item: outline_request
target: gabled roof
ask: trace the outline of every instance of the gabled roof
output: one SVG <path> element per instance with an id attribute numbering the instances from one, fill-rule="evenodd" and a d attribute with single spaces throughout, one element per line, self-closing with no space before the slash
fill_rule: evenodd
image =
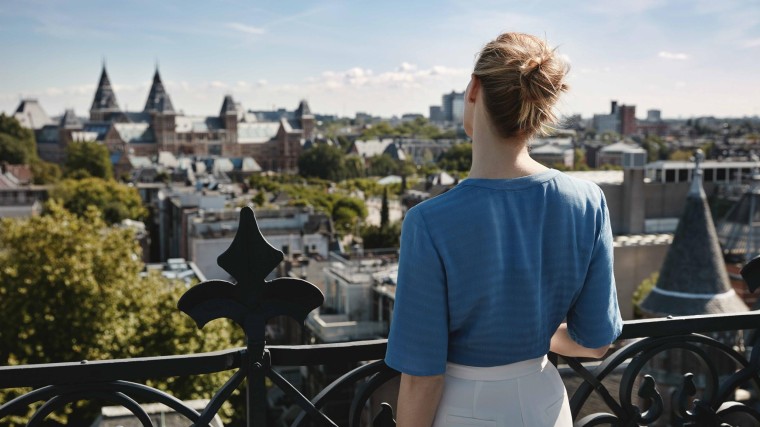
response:
<path id="1" fill-rule="evenodd" d="M 106 71 L 105 64 L 103 64 L 101 75 L 92 105 L 90 111 L 119 111 L 119 109 L 113 89 Z"/>
<path id="2" fill-rule="evenodd" d="M 393 139 L 389 138 L 380 140 L 376 139 L 368 140 L 356 140 L 352 146 L 352 151 L 362 157 L 367 158 L 383 154 L 391 143 L 393 145 Z"/>
<path id="3" fill-rule="evenodd" d="M 156 68 L 153 79 L 153 82 L 145 105 L 144 112 L 173 113 L 175 112 L 173 106 L 161 80 L 158 68 Z"/>
<path id="4" fill-rule="evenodd" d="M 238 123 L 237 130 L 237 140 L 239 144 L 264 143 L 269 141 L 276 136 L 280 126 L 280 122 L 264 122 L 244 123 Z"/>
<path id="5" fill-rule="evenodd" d="M 627 143 L 623 141 L 621 141 L 608 145 L 600 149 L 600 152 L 607 153 L 646 153 L 646 150 L 637 145 Z"/>
<path id="6" fill-rule="evenodd" d="M 15 118 L 19 121 L 22 127 L 33 129 L 40 129 L 46 125 L 52 124 L 53 122 L 43 109 L 36 99 L 22 99 L 13 116 Z"/>
<path id="7" fill-rule="evenodd" d="M 653 316 L 680 315 L 693 315 L 745 311 L 747 307 L 733 289 L 730 284 L 710 211 L 702 185 L 702 173 L 699 163 L 703 157 L 701 150 L 697 154 L 697 164 L 684 211 L 681 217 L 671 245 L 667 254 L 656 285 L 640 305 L 641 310 Z"/>
<path id="8" fill-rule="evenodd" d="M 155 139 L 154 135 L 148 123 L 117 123 L 113 125 L 119 136 L 125 143 L 154 143 Z"/>

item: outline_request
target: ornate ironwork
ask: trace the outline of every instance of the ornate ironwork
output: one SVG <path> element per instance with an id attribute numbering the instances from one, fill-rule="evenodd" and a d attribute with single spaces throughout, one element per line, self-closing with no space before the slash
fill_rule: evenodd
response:
<path id="1" fill-rule="evenodd" d="M 196 425 L 208 425 L 234 390 L 247 381 L 248 424 L 257 426 L 266 424 L 265 377 L 285 393 L 303 410 L 292 426 L 319 425 L 336 426 L 336 422 L 323 413 L 324 406 L 346 389 L 354 393 L 347 416 L 350 426 L 359 426 L 369 399 L 377 389 L 399 375 L 382 362 L 386 346 L 385 340 L 301 346 L 267 346 L 263 339 L 266 321 L 276 315 L 287 315 L 302 323 L 308 313 L 322 303 L 323 297 L 318 289 L 306 281 L 286 278 L 266 281 L 265 277 L 283 259 L 283 255 L 269 245 L 260 233 L 252 209 L 244 208 L 241 213 L 240 228 L 230 248 L 219 257 L 219 264 L 236 279 L 236 283 L 217 280 L 204 282 L 188 291 L 179 301 L 179 308 L 193 318 L 200 327 L 219 317 L 230 318 L 245 331 L 247 347 L 206 354 L 38 365 L 0 367 L 0 388 L 31 387 L 35 389 L 0 406 L 0 419 L 38 402 L 43 402 L 27 425 L 38 425 L 52 412 L 71 401 L 98 398 L 123 406 L 145 426 L 152 425 L 149 417 L 136 401 L 162 402 Z M 668 419 L 676 425 L 709 426 L 736 423 L 736 416 L 760 422 L 760 413 L 750 404 L 735 401 L 734 393 L 740 388 L 753 387 L 760 391 L 760 335 L 755 332 L 749 359 L 742 351 L 702 333 L 756 329 L 760 324 L 760 312 L 625 321 L 620 348 L 598 364 L 589 364 L 570 358 L 563 360 L 582 381 L 570 398 L 571 408 L 577 426 L 617 425 L 622 426 L 647 425 Z M 169 394 L 135 382 L 150 379 L 228 371 L 235 371 L 200 413 Z M 272 367 L 327 364 L 335 362 L 368 362 L 346 373 L 311 398 L 305 396 Z M 673 350 L 688 354 L 701 365 L 699 382 L 695 372 L 681 372 L 681 382 L 667 391 L 648 365 Z M 394 426 L 392 406 L 384 402 L 375 416 L 373 425 L 385 427 Z M 760 283 L 760 261 L 752 260 L 742 272 L 753 291 Z M 721 377 L 715 355 L 731 360 L 739 368 Z M 587 414 L 591 395 L 596 395 L 606 408 Z M 609 386 L 612 376 L 619 376 L 619 389 Z"/>

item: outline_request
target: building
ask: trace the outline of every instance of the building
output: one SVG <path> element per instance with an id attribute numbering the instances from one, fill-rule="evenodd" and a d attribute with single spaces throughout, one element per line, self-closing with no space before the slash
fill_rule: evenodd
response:
<path id="1" fill-rule="evenodd" d="M 530 147 L 530 155 L 537 161 L 549 167 L 560 165 L 567 168 L 572 168 L 574 165 L 574 160 L 575 153 L 572 138 L 536 138 Z"/>
<path id="2" fill-rule="evenodd" d="M 430 106 L 429 109 L 429 118 L 430 122 L 435 123 L 440 123 L 444 122 L 444 118 L 443 111 L 441 106 Z"/>
<path id="3" fill-rule="evenodd" d="M 601 167 L 605 165 L 623 166 L 624 156 L 629 155 L 644 155 L 644 159 L 646 159 L 647 151 L 635 144 L 628 143 L 624 141 L 620 141 L 600 148 L 597 152 L 595 166 L 597 167 Z"/>
<path id="4" fill-rule="evenodd" d="M 295 171 L 302 145 L 314 138 L 316 121 L 306 101 L 302 101 L 294 112 L 260 120 L 253 114 L 249 114 L 228 94 L 223 100 L 218 116 L 189 116 L 177 111 L 157 69 L 143 110 L 139 112 L 124 111 L 120 108 L 104 64 L 87 120 L 77 117 L 73 110 L 68 110 L 57 123 L 49 121 L 36 100 L 23 100 L 16 113 L 24 125 L 35 130 L 40 157 L 48 161 L 62 162 L 66 145 L 74 141 L 97 141 L 106 145 L 112 153 L 119 152 L 142 156 L 154 156 L 162 150 L 177 155 L 252 157 L 264 170 Z"/>
<path id="5" fill-rule="evenodd" d="M 442 112 L 444 121 L 454 124 L 459 124 L 463 123 L 464 105 L 464 92 L 460 92 L 452 91 L 451 93 L 443 95 L 442 100 Z"/>
<path id="6" fill-rule="evenodd" d="M 388 310 L 383 311 L 382 295 L 377 294 L 376 288 L 385 284 L 395 284 L 398 269 L 397 252 L 362 252 L 347 257 L 334 252 L 330 254 L 329 265 L 324 270 L 325 301 L 321 308 L 309 314 L 305 323 L 317 342 L 324 343 L 349 341 L 379 338 L 387 336 L 390 318 Z"/>
<path id="7" fill-rule="evenodd" d="M 683 213 L 655 285 L 639 306 L 641 312 L 646 317 L 685 316 L 740 312 L 748 311 L 747 306 L 737 294 L 730 283 L 705 192 L 702 186 L 700 163 L 703 156 L 700 150 L 697 154 L 693 177 Z M 737 367 L 734 361 L 716 358 L 716 363 L 707 371 L 687 347 L 664 352 L 661 357 L 652 360 L 651 373 L 662 388 L 660 392 L 666 402 L 675 396 L 675 390 L 683 385 L 682 375 L 671 375 L 672 372 L 691 372 L 694 376 L 695 391 L 699 393 L 706 387 L 711 375 L 729 375 L 734 373 Z M 742 332 L 729 331 L 709 334 L 730 348 L 739 344 Z M 714 357 L 721 352 L 708 347 L 703 352 Z"/>
<path id="8" fill-rule="evenodd" d="M 279 209 L 266 210 L 260 209 L 256 211 L 256 219 L 261 232 L 271 245 L 285 254 L 289 260 L 314 257 L 325 259 L 329 256 L 331 245 L 335 240 L 330 218 L 326 214 L 316 213 L 309 207 L 284 207 Z M 217 264 L 217 255 L 225 251 L 231 244 L 239 224 L 239 210 L 223 208 L 198 210 L 189 217 L 186 242 L 189 259 L 196 263 L 203 274 L 210 278 L 227 278 L 228 274 Z"/>
<path id="9" fill-rule="evenodd" d="M 600 134 L 609 132 L 613 132 L 623 136 L 633 135 L 637 133 L 637 124 L 635 114 L 635 106 L 618 105 L 617 101 L 612 100 L 611 103 L 611 110 L 609 114 L 594 114 L 592 121 L 593 128 Z"/>

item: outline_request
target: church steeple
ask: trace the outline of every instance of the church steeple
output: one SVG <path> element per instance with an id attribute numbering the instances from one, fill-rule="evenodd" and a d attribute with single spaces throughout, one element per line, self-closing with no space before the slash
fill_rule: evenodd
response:
<path id="1" fill-rule="evenodd" d="M 702 184 L 702 172 L 699 166 L 704 156 L 699 149 L 696 155 L 696 164 L 685 207 L 655 286 L 649 294 L 640 304 L 641 311 L 652 317 L 671 315 L 695 315 L 746 311 L 747 307 L 733 289 L 729 281 L 715 228 Z"/>
<path id="2" fill-rule="evenodd" d="M 169 96 L 164 87 L 159 73 L 158 66 L 156 66 L 152 85 L 145 105 L 144 112 L 150 113 L 150 112 L 175 114 L 175 112 Z"/>
<path id="3" fill-rule="evenodd" d="M 107 120 L 110 115 L 119 111 L 119 107 L 106 70 L 105 63 L 104 61 L 100 78 L 90 111 L 91 121 L 100 121 Z"/>

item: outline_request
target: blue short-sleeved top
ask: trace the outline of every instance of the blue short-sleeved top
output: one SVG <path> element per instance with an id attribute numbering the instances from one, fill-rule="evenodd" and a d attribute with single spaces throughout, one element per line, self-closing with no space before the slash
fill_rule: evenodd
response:
<path id="1" fill-rule="evenodd" d="M 549 352 L 550 338 L 563 320 L 567 319 L 570 337 L 587 348 L 597 348 L 613 342 L 622 330 L 613 272 L 613 249 L 609 215 L 603 193 L 597 185 L 551 169 L 538 174 L 512 179 L 466 179 L 448 192 L 420 204 L 408 211 L 402 227 L 400 260 L 394 309 L 385 361 L 391 367 L 407 374 L 425 376 L 445 373 L 446 361 L 471 366 L 496 366 L 539 357 Z"/>

